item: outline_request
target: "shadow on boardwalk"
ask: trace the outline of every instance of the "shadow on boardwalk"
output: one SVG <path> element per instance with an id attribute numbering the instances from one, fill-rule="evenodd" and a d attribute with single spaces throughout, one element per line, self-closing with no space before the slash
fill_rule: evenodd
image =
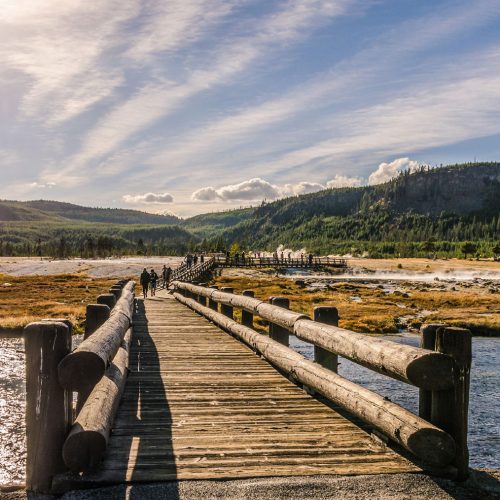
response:
<path id="1" fill-rule="evenodd" d="M 162 379 L 157 348 L 150 334 L 143 299 L 137 299 L 134 317 L 134 334 L 131 342 L 129 368 L 130 372 L 118 413 L 113 434 L 113 447 L 108 456 L 109 463 L 105 465 L 111 468 L 115 459 L 117 466 L 123 468 L 123 482 L 142 482 L 146 471 L 149 478 L 156 469 L 161 469 L 163 475 L 167 474 L 173 480 L 168 486 L 168 498 L 174 500 L 179 498 L 176 476 L 176 468 L 173 452 L 171 428 L 172 420 L 165 387 Z M 132 486 L 127 493 L 127 499 L 143 498 L 141 493 L 135 494 L 136 489 Z"/>

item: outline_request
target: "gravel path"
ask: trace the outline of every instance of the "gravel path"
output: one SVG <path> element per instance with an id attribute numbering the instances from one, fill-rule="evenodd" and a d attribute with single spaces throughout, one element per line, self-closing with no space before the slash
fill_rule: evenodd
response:
<path id="1" fill-rule="evenodd" d="M 402 499 L 457 499 L 461 500 L 500 499 L 500 471 L 475 471 L 467 482 L 462 484 L 418 474 L 402 474 L 367 476 L 325 476 L 253 479 L 228 481 L 189 481 L 128 486 L 123 485 L 93 490 L 67 492 L 62 500 L 182 500 L 207 500 L 216 499 L 249 500 L 312 499 L 316 500 L 331 499 L 353 500 Z M 54 497 L 31 495 L 27 497 L 24 492 L 0 493 L 2 500 L 19 500 L 27 498 L 35 500 L 48 500 Z"/>

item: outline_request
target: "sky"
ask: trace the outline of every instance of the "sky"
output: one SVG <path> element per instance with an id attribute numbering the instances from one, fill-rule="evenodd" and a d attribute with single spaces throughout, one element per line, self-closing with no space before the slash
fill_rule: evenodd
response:
<path id="1" fill-rule="evenodd" d="M 224 210 L 332 187 L 356 186 L 385 182 L 402 170 L 428 165 L 500 160 L 500 0 L 98 0 L 0 0 L 0 199 L 53 199 L 91 206 L 131 208 L 186 217 L 199 213 Z"/>

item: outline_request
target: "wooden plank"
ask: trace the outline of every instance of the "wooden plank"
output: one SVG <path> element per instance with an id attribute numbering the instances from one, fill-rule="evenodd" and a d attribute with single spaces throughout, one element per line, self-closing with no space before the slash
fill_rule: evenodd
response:
<path id="1" fill-rule="evenodd" d="M 94 485 L 128 481 L 156 481 L 178 479 L 215 479 L 324 474 L 362 474 L 414 472 L 421 470 L 391 450 L 373 441 L 366 432 L 292 383 L 247 347 L 168 296 L 160 292 L 154 300 L 145 300 L 134 318 L 134 333 L 130 350 L 130 373 L 114 425 L 105 459 L 97 472 L 84 474 L 79 480 L 80 485 Z"/>

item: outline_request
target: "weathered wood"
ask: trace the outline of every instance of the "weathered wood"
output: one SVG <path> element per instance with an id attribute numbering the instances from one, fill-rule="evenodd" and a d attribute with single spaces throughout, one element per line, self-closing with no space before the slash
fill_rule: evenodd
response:
<path id="1" fill-rule="evenodd" d="M 327 351 L 340 355 L 378 372 L 425 389 L 440 390 L 453 387 L 452 359 L 442 354 L 357 333 L 334 326 L 324 325 L 311 321 L 305 315 L 274 306 L 254 298 L 201 288 L 188 283 L 175 282 L 174 287 L 188 290 L 198 294 L 203 294 L 220 303 L 242 308 L 291 331 L 300 339 L 313 344 Z"/>
<path id="2" fill-rule="evenodd" d="M 338 327 L 339 317 L 337 308 L 326 306 L 318 306 L 314 308 L 313 313 L 314 321 L 316 322 Z M 338 372 L 338 356 L 316 345 L 314 347 L 314 359 L 318 364 L 336 373 Z"/>
<path id="3" fill-rule="evenodd" d="M 95 333 L 86 339 L 70 354 L 59 363 L 59 380 L 64 387 L 79 392 L 88 392 L 102 377 L 109 363 L 113 359 L 121 344 L 126 331 L 130 328 L 132 318 L 134 298 L 133 290 L 135 286 L 135 282 L 129 282 L 124 288 L 120 299 L 111 312 L 110 317 Z"/>
<path id="4" fill-rule="evenodd" d="M 450 357 L 436 352 L 432 352 L 418 348 L 357 333 L 337 327 L 319 324 L 311 321 L 299 320 L 294 324 L 294 333 L 299 338 L 337 354 L 375 371 L 416 386 L 431 390 L 438 390 L 453 387 L 453 362 Z"/>
<path id="5" fill-rule="evenodd" d="M 221 303 L 221 313 L 229 318 L 233 318 L 233 307 L 224 303 Z M 221 287 L 221 292 L 228 294 L 233 294 L 233 288 L 229 287 Z"/>
<path id="6" fill-rule="evenodd" d="M 345 379 L 334 373 L 307 360 L 303 356 L 271 339 L 222 315 L 200 305 L 175 293 L 174 297 L 182 303 L 202 314 L 213 322 L 242 340 L 282 371 L 289 374 L 299 382 L 313 389 L 335 403 L 345 408 L 351 413 L 374 427 L 427 463 L 442 466 L 449 464 L 455 455 L 455 445 L 453 440 L 447 433 L 413 414 L 407 410 L 364 388 Z"/>
<path id="7" fill-rule="evenodd" d="M 436 337 L 436 333 L 438 328 L 445 326 L 441 324 L 426 324 L 421 327 L 420 332 L 420 348 L 435 351 Z M 420 388 L 419 391 L 419 416 L 426 420 L 431 421 L 432 391 Z"/>
<path id="8" fill-rule="evenodd" d="M 209 294 L 208 303 L 208 307 L 216 311 L 218 311 L 218 303 L 212 299 L 210 295 Z M 209 289 L 218 290 L 218 286 L 217 285 L 213 285 L 208 287 Z"/>
<path id="9" fill-rule="evenodd" d="M 106 294 L 102 294 L 98 296 L 96 301 L 98 304 L 102 304 L 106 305 L 112 310 L 114 307 L 117 301 L 116 297 L 113 293 L 110 293 Z"/>
<path id="10" fill-rule="evenodd" d="M 133 325 L 149 325 L 140 329 L 135 328 L 130 354 L 130 372 L 103 462 L 95 473 L 66 476 L 77 487 L 97 487 L 110 482 L 199 479 L 230 479 L 265 476 L 304 476 L 322 474 L 366 474 L 404 472 L 417 472 L 421 469 L 391 450 L 374 442 L 369 435 L 336 411 L 315 399 L 291 382 L 245 345 L 167 295 L 159 294 L 156 301 L 144 301 L 144 308 L 137 309 Z M 65 489 L 72 487 L 61 478 L 60 486 Z"/>
<path id="11" fill-rule="evenodd" d="M 454 439 L 456 444 L 456 454 L 454 458 L 454 463 L 458 471 L 457 479 L 464 480 L 468 477 L 469 471 L 468 467 L 469 455 L 467 441 L 470 374 L 472 352 L 471 331 L 462 328 L 442 327 L 436 331 L 436 350 L 452 357 L 454 364 L 454 387 L 448 390 L 434 391 L 432 395 L 431 422 L 435 425 L 449 433 Z"/>
<path id="12" fill-rule="evenodd" d="M 86 308 L 86 315 L 85 328 L 84 339 L 88 338 L 91 335 L 101 326 L 108 320 L 110 316 L 111 310 L 108 305 L 102 304 L 88 304 Z"/>
<path id="13" fill-rule="evenodd" d="M 114 285 L 110 287 L 109 292 L 110 293 L 114 295 L 117 301 L 118 301 L 121 295 L 122 290 L 122 286 L 118 285 Z"/>
<path id="14" fill-rule="evenodd" d="M 128 366 L 129 348 L 132 331 L 130 328 L 125 335 L 121 345 L 107 370 L 102 378 L 94 388 L 78 415 L 69 435 L 64 444 L 62 453 L 65 464 L 72 472 L 83 472 L 91 469 L 98 465 L 106 449 L 114 419 L 125 385 Z"/>
<path id="15" fill-rule="evenodd" d="M 286 329 L 274 323 L 270 322 L 269 325 L 269 334 L 270 338 L 276 341 L 285 346 L 289 347 L 289 331 Z M 270 297 L 269 302 L 273 305 L 285 309 L 289 309 L 289 299 L 285 297 Z"/>
<path id="16" fill-rule="evenodd" d="M 59 384 L 57 373 L 58 364 L 71 350 L 71 334 L 67 325 L 60 322 L 45 321 L 38 323 L 30 323 L 24 330 L 26 361 L 26 434 L 27 438 L 26 485 L 27 490 L 45 493 L 50 491 L 53 476 L 65 470 L 61 455 L 62 447 L 72 420 L 71 393 Z"/>
<path id="17" fill-rule="evenodd" d="M 253 326 L 253 313 L 246 311 L 248 310 L 242 309 L 242 313 L 241 320 L 242 324 L 246 326 L 251 327 Z M 250 297 L 254 298 L 254 291 L 252 290 L 244 290 L 242 293 L 243 296 Z"/>

